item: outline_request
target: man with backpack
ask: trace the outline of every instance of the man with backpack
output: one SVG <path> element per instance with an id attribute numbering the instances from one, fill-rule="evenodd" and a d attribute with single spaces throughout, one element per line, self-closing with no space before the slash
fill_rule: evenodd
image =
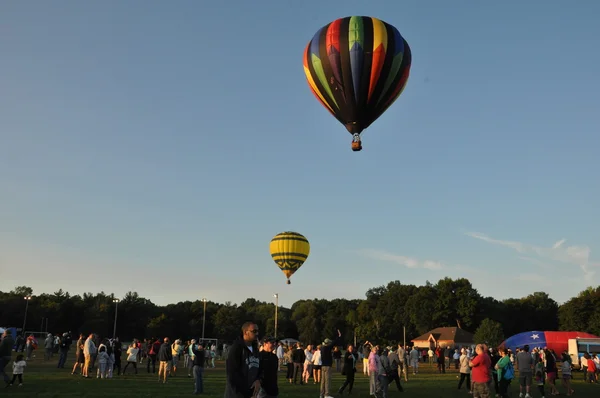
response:
<path id="1" fill-rule="evenodd" d="M 494 368 L 495 368 L 497 373 L 493 376 L 497 377 L 500 397 L 504 398 L 508 397 L 508 390 L 511 382 L 515 375 L 514 368 L 507 353 L 505 348 L 502 347 L 498 350 L 501 357 L 496 364 Z"/>

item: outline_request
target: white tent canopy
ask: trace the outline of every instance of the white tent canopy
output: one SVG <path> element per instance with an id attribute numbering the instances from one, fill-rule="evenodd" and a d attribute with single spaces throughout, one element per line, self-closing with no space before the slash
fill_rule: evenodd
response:
<path id="1" fill-rule="evenodd" d="M 300 341 L 292 338 L 284 338 L 279 341 L 282 342 L 287 345 L 294 344 Z"/>

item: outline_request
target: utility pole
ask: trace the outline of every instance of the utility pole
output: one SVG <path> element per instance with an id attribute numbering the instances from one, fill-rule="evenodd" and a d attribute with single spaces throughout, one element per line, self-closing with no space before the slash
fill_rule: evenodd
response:
<path id="1" fill-rule="evenodd" d="M 31 300 L 32 296 L 29 295 L 24 297 L 25 301 L 26 299 L 26 306 L 24 318 L 22 332 L 21 332 L 23 337 L 25 337 L 25 330 L 27 317 L 28 307 L 29 301 Z"/>
<path id="2" fill-rule="evenodd" d="M 115 339 L 116 335 L 117 316 L 118 312 L 118 304 L 120 300 L 116 298 L 114 298 L 113 301 L 115 304 L 115 313 L 113 331 L 113 339 Z"/>
<path id="3" fill-rule="evenodd" d="M 403 328 L 403 336 L 404 334 L 403 342 L 404 346 L 402 347 L 406 348 L 406 329 L 404 325 Z"/>
<path id="4" fill-rule="evenodd" d="M 276 293 L 272 296 L 275 297 L 275 336 L 274 336 L 277 340 L 278 332 L 278 293 Z"/>
<path id="5" fill-rule="evenodd" d="M 205 327 L 206 309 L 207 298 L 202 298 L 203 304 L 203 315 L 202 334 L 202 338 L 204 344 L 205 331 Z"/>

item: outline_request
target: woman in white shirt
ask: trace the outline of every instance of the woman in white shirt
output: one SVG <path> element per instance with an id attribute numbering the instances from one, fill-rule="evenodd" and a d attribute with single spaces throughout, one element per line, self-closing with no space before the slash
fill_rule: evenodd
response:
<path id="1" fill-rule="evenodd" d="M 314 382 L 315 384 L 320 383 L 321 379 L 321 368 L 322 364 L 321 357 L 320 345 L 319 344 L 313 354 L 312 360 L 313 376 Z"/>
<path id="2" fill-rule="evenodd" d="M 135 374 L 137 374 L 138 373 L 137 368 L 137 360 L 139 352 L 139 348 L 137 348 L 137 345 L 135 339 L 134 341 L 129 347 L 127 351 L 127 363 L 124 368 L 122 372 L 122 375 L 124 375 L 126 370 L 129 365 L 133 366 L 135 370 Z"/>

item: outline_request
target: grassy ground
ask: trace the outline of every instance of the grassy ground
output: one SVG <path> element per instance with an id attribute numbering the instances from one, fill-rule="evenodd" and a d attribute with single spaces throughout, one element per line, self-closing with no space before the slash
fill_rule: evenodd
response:
<path id="1" fill-rule="evenodd" d="M 128 397 L 180 397 L 193 395 L 193 379 L 186 377 L 187 373 L 183 368 L 179 369 L 177 377 L 171 378 L 166 385 L 157 383 L 157 376 L 146 372 L 145 364 L 139 367 L 139 375 L 133 375 L 128 368 L 126 376 L 116 376 L 112 379 L 85 379 L 78 375 L 70 375 L 70 369 L 56 369 L 57 355 L 49 362 L 39 358 L 39 351 L 37 358 L 29 362 L 24 375 L 24 386 L 19 387 L 15 385 L 5 389 L 0 388 L 0 396 L 45 397 L 63 398 L 68 397 Z M 442 375 L 435 373 L 434 369 L 424 364 L 420 369 L 420 373 L 416 376 L 409 375 L 409 381 L 403 384 L 405 392 L 399 394 L 394 385 L 390 386 L 389 398 L 404 396 L 444 398 L 462 397 L 466 398 L 471 397 L 465 389 L 457 390 L 457 374 L 454 370 Z M 225 378 L 223 362 L 217 362 L 217 369 L 206 369 L 205 374 L 205 397 L 223 397 Z M 312 384 L 302 386 L 288 384 L 282 371 L 279 385 L 281 398 L 319 397 L 319 386 Z M 581 373 L 576 372 L 573 385 L 576 397 L 600 397 L 600 387 L 596 385 L 584 384 Z M 352 397 L 369 397 L 369 385 L 368 378 L 359 372 L 356 378 L 355 386 Z M 345 378 L 338 373 L 334 373 L 331 391 L 335 393 Z M 518 388 L 513 380 L 512 397 L 518 397 Z M 66 367 L 72 367 L 75 358 L 71 353 Z M 4 369 L 12 375 L 12 363 Z M 532 396 L 539 398 L 539 394 L 536 389 Z M 559 384 L 562 396 L 566 390 Z M 548 387 L 546 385 L 546 396 L 550 396 Z"/>

